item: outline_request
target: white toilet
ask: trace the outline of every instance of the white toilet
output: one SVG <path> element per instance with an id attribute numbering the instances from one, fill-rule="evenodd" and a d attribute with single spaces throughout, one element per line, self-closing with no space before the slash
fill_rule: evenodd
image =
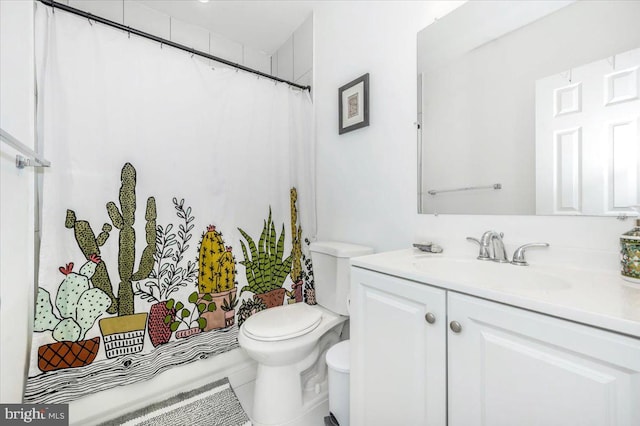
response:
<path id="1" fill-rule="evenodd" d="M 325 357 L 326 351 L 339 341 L 341 331 L 348 314 L 347 308 L 350 283 L 349 270 L 349 258 L 373 253 L 373 248 L 338 242 L 313 242 L 310 246 L 314 277 L 317 306 L 298 303 L 268 309 L 254 314 L 243 323 L 238 338 L 239 344 L 258 364 L 255 387 L 252 419 L 255 425 L 281 425 L 290 424 L 327 399 L 327 369 Z"/>

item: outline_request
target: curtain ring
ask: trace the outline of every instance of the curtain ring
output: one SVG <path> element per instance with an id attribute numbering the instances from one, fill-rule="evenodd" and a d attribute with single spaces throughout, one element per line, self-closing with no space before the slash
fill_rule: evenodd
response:
<path id="1" fill-rule="evenodd" d="M 130 39 L 131 32 L 130 31 L 130 26 L 127 27 L 128 29 L 127 33 L 128 31 L 128 38 Z"/>
<path id="2" fill-rule="evenodd" d="M 91 16 L 90 12 L 87 16 L 88 21 L 91 26 L 94 24 L 91 22 Z"/>

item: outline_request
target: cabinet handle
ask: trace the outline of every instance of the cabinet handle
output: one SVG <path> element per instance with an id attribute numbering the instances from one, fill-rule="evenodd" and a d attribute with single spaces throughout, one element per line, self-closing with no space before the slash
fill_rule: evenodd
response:
<path id="1" fill-rule="evenodd" d="M 462 329 L 462 327 L 460 323 L 456 321 L 452 321 L 451 323 L 450 321 L 450 327 L 452 331 L 456 333 L 460 333 Z"/>
<path id="2" fill-rule="evenodd" d="M 434 314 L 430 312 L 428 312 L 425 316 L 425 320 L 430 324 L 434 324 L 436 320 L 436 318 Z"/>

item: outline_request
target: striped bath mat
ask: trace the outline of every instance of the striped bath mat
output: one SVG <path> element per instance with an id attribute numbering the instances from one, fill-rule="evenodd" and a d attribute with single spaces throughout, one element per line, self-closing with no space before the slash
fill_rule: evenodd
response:
<path id="1" fill-rule="evenodd" d="M 218 381 L 188 392 L 182 393 L 164 401 L 149 406 L 102 424 L 100 426 L 134 426 L 228 426 L 251 426 L 248 416 L 247 416 L 229 383 L 228 379 L 224 378 Z"/>

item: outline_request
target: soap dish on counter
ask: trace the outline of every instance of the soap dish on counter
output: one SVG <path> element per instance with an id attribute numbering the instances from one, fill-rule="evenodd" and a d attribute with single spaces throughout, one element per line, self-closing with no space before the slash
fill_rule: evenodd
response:
<path id="1" fill-rule="evenodd" d="M 443 251 L 442 247 L 438 245 L 431 242 L 425 242 L 423 243 L 414 243 L 413 246 L 421 251 L 425 252 L 434 253 L 440 253 Z"/>

